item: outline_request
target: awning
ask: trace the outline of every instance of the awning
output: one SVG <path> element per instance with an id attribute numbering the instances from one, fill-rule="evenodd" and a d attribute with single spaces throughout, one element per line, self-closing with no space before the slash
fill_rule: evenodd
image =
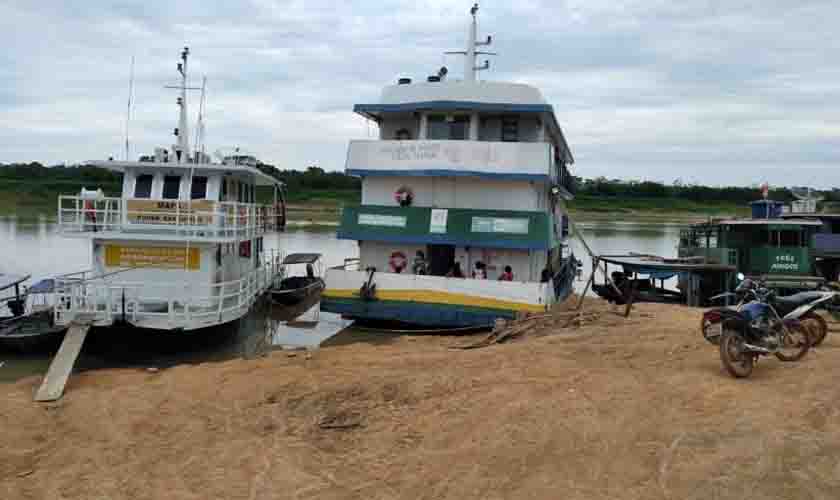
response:
<path id="1" fill-rule="evenodd" d="M 437 209 L 422 207 L 361 206 L 345 208 L 342 213 L 341 223 L 337 234 L 338 238 L 362 241 L 376 241 L 413 244 L 439 244 L 485 248 L 499 248 L 533 250 L 547 250 L 556 246 L 557 242 L 553 237 L 552 224 L 553 219 L 548 213 L 539 212 L 461 209 Z"/>
<path id="2" fill-rule="evenodd" d="M 308 264 L 316 262 L 321 256 L 321 254 L 315 253 L 294 253 L 287 255 L 283 261 L 283 265 L 294 264 Z"/>

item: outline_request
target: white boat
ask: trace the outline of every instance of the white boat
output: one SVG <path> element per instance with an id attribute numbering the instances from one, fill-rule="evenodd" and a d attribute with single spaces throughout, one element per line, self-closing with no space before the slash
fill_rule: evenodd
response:
<path id="1" fill-rule="evenodd" d="M 108 326 L 117 323 L 146 329 L 187 331 L 209 327 L 237 320 L 248 312 L 257 298 L 268 290 L 280 270 L 281 256 L 268 256 L 264 246 L 264 235 L 283 229 L 285 222 L 284 188 L 282 182 L 256 168 L 255 163 L 234 155 L 214 164 L 202 150 L 190 151 L 187 116 L 187 65 L 189 50 L 184 48 L 178 68 L 181 78 L 179 99 L 180 119 L 175 134 L 178 141 L 169 149 L 158 148 L 153 156 L 142 156 L 139 161 L 98 161 L 89 163 L 123 174 L 122 196 L 109 198 L 100 191 L 83 191 L 81 195 L 60 196 L 57 216 L 61 234 L 68 237 L 89 239 L 91 243 L 92 270 L 56 278 L 56 324 L 65 325 L 82 316 L 96 326 Z M 259 185 L 273 189 L 273 204 L 262 205 L 256 202 Z"/>
<path id="2" fill-rule="evenodd" d="M 478 47 L 491 44 L 491 37 L 477 43 L 476 5 L 473 9 L 466 50 L 463 80 L 451 80 L 445 67 L 421 83 L 402 77 L 397 84 L 385 87 L 378 103 L 356 105 L 353 110 L 379 126 L 379 139 L 350 141 L 345 172 L 362 178 L 362 205 L 343 209 L 338 238 L 358 241 L 360 258 L 349 265 L 328 269 L 321 309 L 357 319 L 390 320 L 425 326 L 456 327 L 491 325 L 497 318 L 512 318 L 522 312 L 540 312 L 570 295 L 578 264 L 566 243 L 569 232 L 566 203 L 573 198 L 574 182 L 568 167 L 574 160 L 554 112 L 539 90 L 525 84 L 479 81 L 476 74 L 490 65 L 477 66 Z M 465 278 L 456 278 L 458 267 Z"/>

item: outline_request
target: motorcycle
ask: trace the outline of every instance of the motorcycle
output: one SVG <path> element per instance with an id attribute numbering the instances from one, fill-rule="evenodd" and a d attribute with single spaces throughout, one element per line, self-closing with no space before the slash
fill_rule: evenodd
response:
<path id="1" fill-rule="evenodd" d="M 739 310 L 744 305 L 747 295 L 743 294 L 728 292 L 711 297 L 709 300 L 715 301 L 727 298 L 735 298 L 738 302 L 734 305 L 714 308 L 707 311 L 702 315 L 700 328 L 704 339 L 715 345 L 719 344 L 720 336 L 722 332 L 721 321 L 728 311 Z M 828 332 L 828 327 L 825 319 L 817 313 L 815 309 L 824 309 L 834 316 L 838 315 L 837 305 L 839 294 L 832 294 L 832 300 L 820 301 L 816 307 L 804 314 L 799 319 L 811 333 L 811 346 L 819 346 L 825 339 Z M 797 308 L 825 297 L 833 292 L 823 288 L 822 291 L 811 291 L 801 292 L 788 296 L 774 296 L 773 306 L 778 314 L 783 316 L 788 314 Z"/>
<path id="2" fill-rule="evenodd" d="M 824 292 L 810 301 L 796 307 L 782 316 L 776 306 L 779 301 L 772 290 L 739 274 L 740 283 L 736 289 L 736 293 L 744 297 L 739 307 L 719 308 L 721 332 L 719 340 L 720 360 L 729 374 L 737 378 L 750 377 L 757 358 L 763 355 L 773 355 L 783 362 L 799 361 L 811 347 L 811 335 L 802 322 L 802 318 L 816 307 L 835 298 L 836 292 Z M 789 307 L 791 303 L 782 301 L 779 307 Z"/>

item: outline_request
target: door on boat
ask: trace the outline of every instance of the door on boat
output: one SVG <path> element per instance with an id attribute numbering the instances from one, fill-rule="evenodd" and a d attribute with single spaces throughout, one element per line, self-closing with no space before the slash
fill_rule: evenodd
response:
<path id="1" fill-rule="evenodd" d="M 434 276 L 445 276 L 454 265 L 455 259 L 455 247 L 450 245 L 427 245 L 427 251 L 430 274 Z"/>

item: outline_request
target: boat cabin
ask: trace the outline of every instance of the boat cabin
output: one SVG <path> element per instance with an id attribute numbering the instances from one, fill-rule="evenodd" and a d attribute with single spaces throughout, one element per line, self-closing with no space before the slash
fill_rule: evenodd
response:
<path id="1" fill-rule="evenodd" d="M 751 276 L 776 275 L 788 275 L 809 276 L 813 274 L 811 247 L 812 236 L 819 230 L 821 223 L 815 220 L 788 220 L 777 218 L 775 219 L 727 219 L 697 224 L 682 232 L 680 238 L 680 257 L 700 257 L 705 262 L 736 266 L 739 271 Z"/>
<path id="2" fill-rule="evenodd" d="M 575 187 L 567 166 L 574 161 L 552 110 L 537 89 L 528 85 L 496 82 L 450 81 L 440 75 L 416 84 L 407 79 L 385 88 L 378 104 L 357 104 L 354 110 L 378 126 L 379 140 L 350 141 L 346 172 L 362 179 L 362 206 L 344 209 L 338 238 L 358 240 L 361 265 L 383 272 L 437 275 L 460 274 L 470 278 L 475 272 L 485 273 L 488 279 L 498 279 L 509 265 L 516 280 L 539 282 L 552 261 L 557 268 L 564 257 L 560 242 L 568 233 L 564 201 L 572 199 Z"/>

